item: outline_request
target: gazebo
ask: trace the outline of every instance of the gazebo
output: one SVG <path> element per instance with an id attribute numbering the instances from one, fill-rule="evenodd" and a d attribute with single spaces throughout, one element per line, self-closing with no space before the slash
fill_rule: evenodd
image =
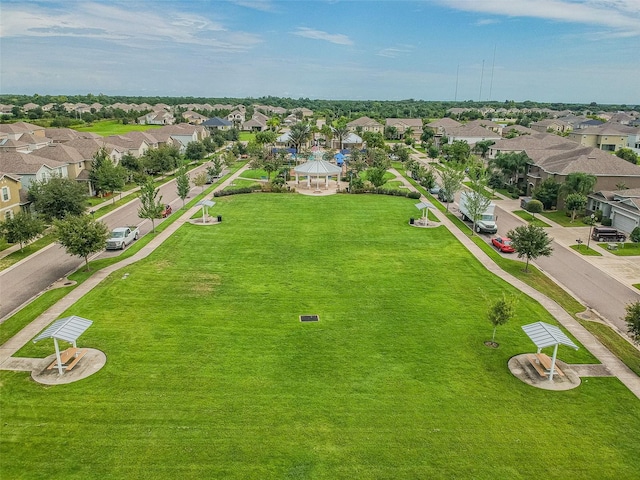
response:
<path id="1" fill-rule="evenodd" d="M 204 199 L 198 202 L 197 202 L 195 206 L 201 206 L 202 208 L 203 219 L 203 223 L 207 223 L 207 213 L 209 208 L 214 206 L 215 202 L 210 200 Z"/>
<path id="2" fill-rule="evenodd" d="M 294 168 L 296 184 L 299 184 L 299 175 L 307 175 L 307 187 L 311 189 L 311 178 L 316 176 L 316 188 L 319 189 L 319 177 L 325 177 L 325 188 L 328 189 L 329 179 L 331 176 L 335 175 L 339 182 L 339 176 L 342 172 L 342 168 L 324 160 L 320 159 L 314 159 L 308 161 L 305 163 Z"/>
<path id="3" fill-rule="evenodd" d="M 75 365 L 86 352 L 78 350 L 76 341 L 82 333 L 92 325 L 92 321 L 74 315 L 56 321 L 33 340 L 34 344 L 43 339 L 53 338 L 56 355 L 56 360 L 50 367 L 57 366 L 59 374 L 62 375 L 65 367 L 68 371 L 75 366 Z M 58 340 L 62 340 L 73 344 L 73 348 L 67 350 L 61 353 L 59 347 Z M 68 365 L 64 365 L 72 359 L 74 360 Z"/>
<path id="4" fill-rule="evenodd" d="M 522 328 L 537 347 L 537 354 L 540 354 L 541 349 L 546 347 L 553 346 L 554 348 L 553 354 L 549 368 L 549 382 L 553 379 L 557 354 L 558 346 L 562 344 L 578 351 L 578 347 L 557 327 L 543 322 L 537 322 L 535 323 L 522 326 Z"/>
<path id="5" fill-rule="evenodd" d="M 428 226 L 428 210 L 431 208 L 435 209 L 435 207 L 432 203 L 425 201 L 419 203 L 415 205 L 422 213 L 422 221 L 426 227 L 427 224 Z"/>

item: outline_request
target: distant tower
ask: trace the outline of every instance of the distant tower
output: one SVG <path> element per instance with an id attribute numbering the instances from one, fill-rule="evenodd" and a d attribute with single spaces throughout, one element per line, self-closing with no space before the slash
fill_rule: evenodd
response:
<path id="1" fill-rule="evenodd" d="M 492 66 L 491 74 L 490 85 L 489 100 L 493 99 L 492 98 L 492 89 L 494 70 L 495 64 L 496 50 L 497 46 L 498 45 L 494 44 L 494 50 Z"/>
<path id="2" fill-rule="evenodd" d="M 481 101 L 482 91 L 483 82 L 484 64 L 485 62 L 483 58 L 482 65 L 481 73 L 480 86 L 479 101 Z"/>

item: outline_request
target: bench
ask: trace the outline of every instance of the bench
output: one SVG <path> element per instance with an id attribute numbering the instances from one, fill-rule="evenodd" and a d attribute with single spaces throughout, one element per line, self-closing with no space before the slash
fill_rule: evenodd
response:
<path id="1" fill-rule="evenodd" d="M 70 348 L 60 353 L 60 358 L 61 362 L 63 365 L 67 363 L 70 359 L 78 353 L 78 349 L 76 348 Z M 50 364 L 47 369 L 51 369 L 55 366 L 57 365 L 57 359 Z"/>
<path id="2" fill-rule="evenodd" d="M 543 367 L 548 371 L 550 371 L 551 367 L 551 358 L 546 355 L 546 354 L 539 353 L 535 355 L 536 358 Z M 564 374 L 559 367 L 556 361 L 556 365 L 554 367 L 554 373 L 556 373 L 560 375 L 560 376 L 564 376 Z"/>
<path id="3" fill-rule="evenodd" d="M 527 357 L 530 363 L 538 373 L 541 377 L 547 377 L 547 373 L 545 371 L 541 366 L 537 359 L 534 355 L 527 355 Z"/>
<path id="4" fill-rule="evenodd" d="M 66 367 L 66 371 L 71 371 L 83 356 L 87 353 L 87 349 L 83 349 L 78 352 L 78 353 L 74 360 Z"/>

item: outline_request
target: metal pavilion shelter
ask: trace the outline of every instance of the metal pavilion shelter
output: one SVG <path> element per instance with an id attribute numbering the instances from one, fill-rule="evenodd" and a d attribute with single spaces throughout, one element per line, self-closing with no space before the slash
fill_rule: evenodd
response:
<path id="1" fill-rule="evenodd" d="M 210 200 L 204 199 L 195 204 L 195 206 L 201 206 L 202 208 L 203 219 L 203 223 L 207 223 L 207 217 L 208 209 L 214 206 L 215 202 Z"/>
<path id="2" fill-rule="evenodd" d="M 424 225 L 428 225 L 428 210 L 432 208 L 435 209 L 435 206 L 431 203 L 426 201 L 415 204 L 416 208 L 420 210 L 422 212 L 422 216 L 424 224 Z"/>
<path id="3" fill-rule="evenodd" d="M 542 348 L 553 346 L 554 348 L 549 375 L 549 382 L 553 379 L 558 347 L 560 345 L 564 345 L 572 348 L 578 350 L 579 347 L 572 342 L 558 327 L 542 322 L 535 323 L 522 326 L 524 331 L 538 348 L 537 353 L 539 354 Z"/>
<path id="4" fill-rule="evenodd" d="M 296 184 L 299 184 L 299 175 L 307 176 L 307 187 L 311 189 L 311 178 L 316 176 L 316 188 L 319 188 L 319 177 L 325 177 L 325 188 L 328 188 L 329 182 L 329 178 L 334 174 L 339 182 L 339 176 L 342 172 L 342 168 L 324 160 L 320 159 L 314 159 L 306 162 L 305 163 L 294 168 Z"/>
<path id="5" fill-rule="evenodd" d="M 74 315 L 56 321 L 33 340 L 34 343 L 44 339 L 53 338 L 56 354 L 56 364 L 60 375 L 63 375 L 63 364 L 58 341 L 62 340 L 73 344 L 73 348 L 77 350 L 77 339 L 92 325 L 93 321 Z"/>

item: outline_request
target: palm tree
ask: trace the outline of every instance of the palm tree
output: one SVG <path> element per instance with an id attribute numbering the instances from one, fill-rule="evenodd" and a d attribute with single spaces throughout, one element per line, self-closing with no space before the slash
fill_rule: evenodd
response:
<path id="1" fill-rule="evenodd" d="M 280 125 L 280 119 L 276 116 L 274 116 L 268 119 L 266 123 L 269 128 L 274 131 L 278 131 L 277 130 Z"/>
<path id="2" fill-rule="evenodd" d="M 411 127 L 409 127 L 405 129 L 403 136 L 405 142 L 408 140 L 412 141 L 413 139 L 414 129 Z"/>
<path id="3" fill-rule="evenodd" d="M 298 152 L 300 151 L 302 145 L 305 145 L 309 138 L 311 134 L 311 130 L 308 124 L 304 123 L 297 123 L 292 126 L 289 134 L 289 138 L 292 143 Z"/>
<path id="4" fill-rule="evenodd" d="M 333 128 L 334 137 L 339 141 L 339 149 L 342 150 L 343 148 L 343 142 L 345 138 L 347 138 L 350 132 L 347 126 L 345 125 L 340 125 L 338 126 Z"/>

